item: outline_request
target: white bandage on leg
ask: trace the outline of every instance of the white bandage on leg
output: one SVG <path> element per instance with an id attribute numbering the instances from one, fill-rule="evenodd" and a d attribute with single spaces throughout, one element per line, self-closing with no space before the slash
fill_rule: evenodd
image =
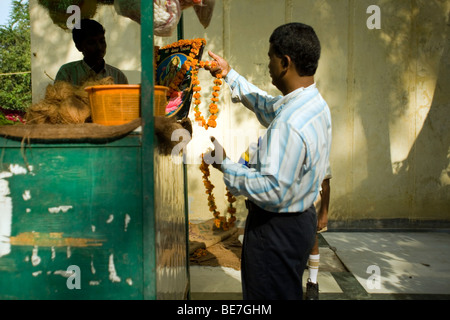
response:
<path id="1" fill-rule="evenodd" d="M 308 264 L 309 278 L 311 282 L 316 283 L 317 283 L 317 278 L 319 269 L 320 255 L 321 254 L 316 254 L 318 255 L 310 255 L 309 257 Z"/>

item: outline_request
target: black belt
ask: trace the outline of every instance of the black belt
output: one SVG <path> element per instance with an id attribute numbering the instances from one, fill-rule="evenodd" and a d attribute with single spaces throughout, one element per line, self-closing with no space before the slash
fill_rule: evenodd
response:
<path id="1" fill-rule="evenodd" d="M 285 212 L 281 213 L 268 211 L 258 206 L 251 201 L 247 199 L 245 201 L 246 208 L 247 208 L 249 212 L 255 212 L 268 214 L 280 216 L 286 216 L 299 215 L 307 211 L 308 210 L 301 212 Z"/>
<path id="2" fill-rule="evenodd" d="M 247 198 L 245 201 L 246 208 L 250 211 L 259 211 L 263 210 L 263 209 L 259 207 L 249 200 Z"/>

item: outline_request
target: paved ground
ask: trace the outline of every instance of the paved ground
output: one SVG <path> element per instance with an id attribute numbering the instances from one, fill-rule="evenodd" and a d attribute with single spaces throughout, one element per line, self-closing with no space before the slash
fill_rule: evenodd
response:
<path id="1" fill-rule="evenodd" d="M 320 249 L 321 259 L 318 279 L 321 300 L 419 300 L 450 300 L 450 233 L 442 232 L 326 232 L 320 235 Z M 242 299 L 240 276 L 240 271 L 228 267 L 218 266 L 192 266 L 190 267 L 191 281 L 191 300 L 237 300 Z M 304 275 L 304 283 L 306 283 L 307 271 Z"/>

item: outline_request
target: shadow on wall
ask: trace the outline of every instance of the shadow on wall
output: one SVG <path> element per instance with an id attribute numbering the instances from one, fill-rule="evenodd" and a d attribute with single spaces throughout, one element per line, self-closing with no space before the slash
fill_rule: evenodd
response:
<path id="1" fill-rule="evenodd" d="M 103 24 L 107 32 L 108 42 L 108 46 L 106 58 L 109 64 L 116 66 L 126 73 L 127 77 L 129 76 L 129 82 L 135 84 L 140 83 L 141 57 L 140 46 L 141 42 L 140 35 L 140 25 L 133 21 L 117 14 L 113 6 L 101 6 L 98 15 L 93 18 L 96 19 Z"/>
<path id="2" fill-rule="evenodd" d="M 306 23 L 314 27 L 321 41 L 322 53 L 317 79 L 318 87 L 330 106 L 333 120 L 333 140 L 331 164 L 333 173 L 330 212 L 330 219 L 337 220 L 400 218 L 407 219 L 447 219 L 450 207 L 449 190 L 449 119 L 448 115 L 449 101 L 448 87 L 449 67 L 448 37 L 449 5 L 441 1 L 377 1 L 331 0 L 305 1 L 292 1 L 292 20 Z M 208 49 L 222 48 L 225 57 L 237 71 L 263 89 L 274 92 L 267 70 L 267 56 L 268 38 L 275 27 L 285 22 L 288 6 L 275 8 L 266 0 L 254 7 L 260 14 L 248 15 L 244 13 L 251 1 L 226 2 L 221 10 L 219 6 L 214 21 L 223 21 L 212 25 Z M 233 106 L 224 98 L 227 110 L 231 110 L 229 125 L 234 130 L 247 125 L 255 117 L 241 106 Z M 370 15 L 365 11 L 372 3 L 381 7 L 381 29 L 369 30 L 365 24 Z M 189 26 L 189 33 L 196 35 L 204 34 L 204 30 Z M 270 20 L 260 19 L 271 6 Z M 249 24 L 254 28 L 243 28 Z M 210 75 L 200 75 L 206 79 Z"/>
<path id="3" fill-rule="evenodd" d="M 379 4 L 382 11 L 382 28 L 364 39 L 355 32 L 354 43 L 349 43 L 353 48 L 354 61 L 353 70 L 354 74 L 353 83 L 353 99 L 355 122 L 353 137 L 353 188 L 350 194 L 332 199 L 330 216 L 337 220 L 352 217 L 357 219 L 376 218 L 449 219 L 450 199 L 449 153 L 450 141 L 449 94 L 448 90 L 450 69 L 449 58 L 449 5 L 439 1 L 394 3 L 385 1 Z M 360 121 L 362 137 L 357 136 L 357 121 Z M 355 16 L 355 26 L 366 23 Z M 343 129 L 334 127 L 334 133 Z"/>
<path id="4" fill-rule="evenodd" d="M 434 50 L 439 51 L 443 49 L 441 58 L 436 67 L 437 75 L 435 87 L 430 109 L 421 129 L 407 157 L 403 162 L 399 175 L 404 175 L 411 171 L 416 176 L 414 190 L 416 197 L 414 202 L 415 206 L 415 216 L 419 215 L 421 211 L 436 211 L 440 215 L 447 212 L 442 218 L 449 218 L 450 206 L 450 121 L 449 113 L 450 107 L 450 95 L 448 90 L 450 82 L 450 57 L 449 48 L 450 38 L 449 11 L 435 5 L 435 15 L 429 17 L 440 17 L 439 28 L 433 29 L 429 28 L 428 32 L 419 42 L 424 41 L 424 58 L 423 65 L 428 65 L 427 54 L 433 54 Z M 426 95 L 428 92 L 417 92 L 418 95 Z M 434 18 L 429 18 L 428 22 Z M 426 24 L 422 28 L 427 28 Z"/>

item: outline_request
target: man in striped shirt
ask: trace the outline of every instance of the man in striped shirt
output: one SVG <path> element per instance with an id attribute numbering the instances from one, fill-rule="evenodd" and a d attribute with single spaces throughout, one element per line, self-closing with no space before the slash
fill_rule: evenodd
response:
<path id="1" fill-rule="evenodd" d="M 316 87 L 314 80 L 320 54 L 320 43 L 313 29 L 309 26 L 299 23 L 290 23 L 276 28 L 270 37 L 269 62 L 269 69 L 273 84 L 282 92 L 282 96 L 273 97 L 253 85 L 231 68 L 225 60 L 210 51 L 209 55 L 217 61 L 217 67 L 209 69 L 213 75 L 220 72 L 232 90 L 232 102 L 240 102 L 255 113 L 260 123 L 268 128 L 247 166 L 230 160 L 219 143 L 212 137 L 216 149 L 210 154 L 216 162 L 212 165 L 223 172 L 225 184 L 233 194 L 246 196 L 249 212 L 246 223 L 241 263 L 242 286 L 244 299 L 303 299 L 302 277 L 316 234 L 317 218 L 313 203 L 317 197 L 328 166 L 331 141 L 331 118 L 329 108 Z"/>

